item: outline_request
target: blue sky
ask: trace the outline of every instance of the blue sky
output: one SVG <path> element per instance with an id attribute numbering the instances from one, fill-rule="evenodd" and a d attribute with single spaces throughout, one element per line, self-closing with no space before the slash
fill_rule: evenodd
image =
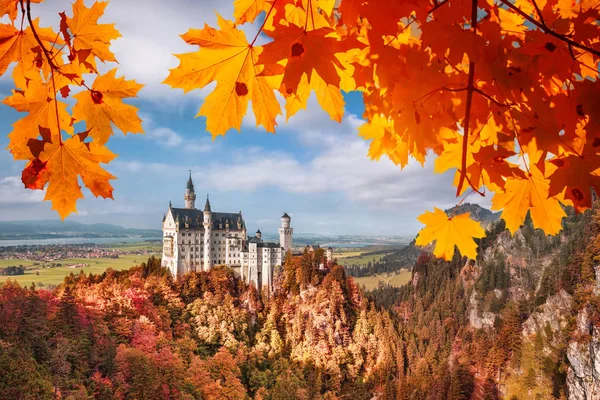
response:
<path id="1" fill-rule="evenodd" d="M 204 205 L 204 196 L 209 192 L 213 211 L 242 211 L 251 231 L 258 227 L 264 232 L 276 231 L 282 211 L 290 213 L 296 233 L 414 235 L 422 227 L 415 217 L 434 206 L 449 207 L 456 203 L 450 175 L 433 175 L 431 162 L 422 167 L 414 161 L 402 171 L 385 157 L 378 162 L 367 159 L 368 143 L 358 137 L 357 128 L 362 122 L 362 97 L 356 93 L 346 95 L 346 113 L 342 124 L 331 121 L 312 96 L 306 111 L 301 111 L 286 123 L 282 117 L 276 136 L 255 127 L 252 118 L 245 118 L 241 134 L 234 130 L 214 141 L 205 129 L 205 118 L 194 118 L 209 89 L 186 94 L 159 84 L 179 61 L 171 54 L 194 51 L 177 36 L 190 28 L 201 28 L 205 22 L 214 26 L 216 11 L 229 18 L 232 13 L 232 0 L 172 1 L 148 0 L 115 0 L 107 6 L 104 22 L 115 22 L 123 37 L 115 41 L 112 49 L 120 63 L 118 74 L 147 85 L 131 103 L 139 107 L 146 134 L 125 136 L 119 132 L 109 141 L 108 147 L 120 156 L 105 168 L 119 179 L 113 181 L 115 201 L 97 199 L 85 188 L 85 199 L 78 202 L 79 213 L 68 218 L 80 222 L 108 222 L 130 227 L 158 228 L 170 200 L 177 206 L 182 206 L 188 170 L 192 170 L 199 206 Z M 0 216 L 1 220 L 45 219 L 57 218 L 42 192 L 23 189 L 19 174 L 25 164 L 13 161 L 7 147 L 7 135 L 19 114 L 0 103 Z M 57 11 L 70 10 L 70 1 L 54 0 L 31 7 L 41 18 L 41 26 L 58 25 Z M 5 96 L 13 89 L 9 70 L 0 80 L 0 95 Z M 249 36 L 256 27 L 244 27 Z"/>

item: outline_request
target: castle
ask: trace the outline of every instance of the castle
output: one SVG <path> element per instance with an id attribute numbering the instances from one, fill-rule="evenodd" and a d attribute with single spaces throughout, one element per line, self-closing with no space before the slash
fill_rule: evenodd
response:
<path id="1" fill-rule="evenodd" d="M 162 265 L 170 270 L 175 278 L 191 271 L 207 271 L 216 265 L 228 265 L 245 281 L 253 284 L 258 288 L 273 289 L 273 279 L 275 267 L 281 266 L 287 253 L 292 251 L 293 228 L 291 228 L 291 218 L 286 212 L 282 216 L 279 231 L 280 243 L 264 242 L 259 229 L 253 237 L 247 236 L 247 228 L 241 212 L 233 213 L 212 211 L 208 195 L 203 211 L 195 208 L 196 195 L 190 172 L 184 196 L 185 208 L 174 208 L 171 203 L 163 219 L 163 246 Z M 328 248 L 327 257 L 331 260 L 332 250 Z"/>

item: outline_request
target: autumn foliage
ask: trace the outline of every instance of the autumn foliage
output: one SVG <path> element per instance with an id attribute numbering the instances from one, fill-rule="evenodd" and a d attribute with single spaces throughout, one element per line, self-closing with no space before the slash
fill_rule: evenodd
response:
<path id="1" fill-rule="evenodd" d="M 198 113 L 207 117 L 207 128 L 214 136 L 225 134 L 231 127 L 239 130 L 250 100 L 257 124 L 274 133 L 277 115 L 282 113 L 277 97 L 283 100 L 286 119 L 305 107 L 311 91 L 332 119 L 340 121 L 344 113 L 343 92 L 359 91 L 363 94 L 366 122 L 359 130 L 360 135 L 371 142 L 369 157 L 377 159 L 384 155 L 403 168 L 411 157 L 421 163 L 436 154 L 435 171 L 439 173 L 456 168 L 454 183 L 459 197 L 472 192 L 492 197 L 493 209 L 500 210 L 511 232 L 515 232 L 530 212 L 534 225 L 549 234 L 558 233 L 564 213 L 561 203 L 583 211 L 591 206 L 592 189 L 598 184 L 600 161 L 596 152 L 600 138 L 597 110 L 599 105 L 598 64 L 600 53 L 600 14 L 596 1 L 547 0 L 399 1 L 315 0 L 236 0 L 233 21 L 220 18 L 218 28 L 193 29 L 181 37 L 189 44 L 200 46 L 197 52 L 178 55 L 180 64 L 164 82 L 187 91 L 218 82 Z M 474 256 L 472 237 L 481 237 L 481 228 L 460 216 L 447 216 L 439 210 L 429 216 L 425 213 L 420 220 L 428 225 L 419 237 L 422 244 L 438 239 L 436 254 L 450 260 L 456 244 L 465 255 Z M 262 14 L 260 31 L 249 41 L 238 26 L 255 21 Z M 462 234 L 446 242 L 447 226 L 453 226 Z M 267 43 L 261 46 L 255 45 L 260 34 Z"/>
<path id="2" fill-rule="evenodd" d="M 0 24 L 0 74 L 4 74 L 11 63 L 16 63 L 12 72 L 15 88 L 11 96 L 4 99 L 4 104 L 27 114 L 13 124 L 13 130 L 9 134 L 9 149 L 15 160 L 26 160 L 27 164 L 22 174 L 22 181 L 28 189 L 46 189 L 45 200 L 51 201 L 53 207 L 63 219 L 76 210 L 76 200 L 83 198 L 80 181 L 97 197 L 112 198 L 113 189 L 109 181 L 115 178 L 100 165 L 110 162 L 117 156 L 106 147 L 106 143 L 113 134 L 112 124 L 125 133 L 142 133 L 141 121 L 135 107 L 122 103 L 124 98 L 135 97 L 142 85 L 116 75 L 116 68 L 102 74 L 98 73 L 97 63 L 117 62 L 109 47 L 111 41 L 121 36 L 112 24 L 97 23 L 108 2 L 95 2 L 90 9 L 80 0 L 74 1 L 71 16 L 60 12 L 60 30 L 55 33 L 52 28 L 40 28 L 40 20 L 32 16 L 31 3 L 38 3 L 42 0 L 2 0 L 0 4 L 0 15 L 8 15 L 13 24 Z M 75 101 L 70 111 L 66 101 L 71 98 Z"/>
<path id="3" fill-rule="evenodd" d="M 591 207 L 593 189 L 600 183 L 598 149 L 600 142 L 598 61 L 600 56 L 600 13 L 596 0 L 389 0 L 235 0 L 233 19 L 218 17 L 218 26 L 190 30 L 181 37 L 197 51 L 177 55 L 180 62 L 163 83 L 187 92 L 216 82 L 215 88 L 205 99 L 197 115 L 206 117 L 207 130 L 215 137 L 235 128 L 239 130 L 250 105 L 257 126 L 275 133 L 279 115 L 289 118 L 305 107 L 311 93 L 333 120 L 341 121 L 344 113 L 344 92 L 358 91 L 363 94 L 365 124 L 358 129 L 361 137 L 371 142 L 369 156 L 375 160 L 385 155 L 402 168 L 412 159 L 423 164 L 427 157 L 435 157 L 435 173 L 455 170 L 456 197 L 475 195 L 490 197 L 494 209 L 499 211 L 513 234 L 530 214 L 535 227 L 551 235 L 560 231 L 564 205 L 572 205 L 580 212 Z M 97 3 L 88 10 L 80 0 L 74 4 L 72 19 L 62 15 L 60 34 L 41 28 L 30 18 L 29 1 L 4 1 L 2 11 L 19 25 L 2 25 L 0 72 L 12 61 L 19 61 L 13 73 L 18 90 L 4 102 L 29 115 L 16 123 L 9 147 L 16 159 L 30 160 L 22 176 L 27 187 L 40 189 L 49 182 L 46 196 L 63 217 L 75 210 L 75 201 L 82 196 L 77 183 L 78 175 L 95 196 L 111 197 L 110 175 L 99 167 L 115 157 L 104 145 L 112 133 L 110 122 L 126 133 L 142 131 L 134 109 L 120 101 L 135 95 L 141 86 L 110 73 L 98 77 L 90 88 L 81 79 L 82 72 L 96 72 L 96 61 L 114 61 L 107 44 L 119 35 L 111 25 L 95 25 L 106 3 Z M 472 237 L 478 237 L 480 228 L 449 215 L 464 239 L 450 242 L 436 253 L 449 258 L 455 247 L 472 257 Z M 68 87 L 83 87 L 71 114 L 57 96 L 68 95 Z M 427 242 L 439 239 L 447 229 L 437 230 L 428 224 Z M 85 133 L 73 136 L 73 122 L 86 121 Z M 259 29 L 250 39 L 239 27 L 247 23 Z M 24 16 L 29 17 L 29 27 L 23 28 Z M 442 226 L 440 213 L 434 223 Z"/>

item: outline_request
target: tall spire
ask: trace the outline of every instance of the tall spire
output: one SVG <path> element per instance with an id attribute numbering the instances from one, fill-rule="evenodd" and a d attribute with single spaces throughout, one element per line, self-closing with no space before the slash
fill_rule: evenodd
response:
<path id="1" fill-rule="evenodd" d="M 186 189 L 190 190 L 190 192 L 194 192 L 194 188 L 192 178 L 191 170 L 189 170 L 189 180 L 188 178 Z"/>
<path id="2" fill-rule="evenodd" d="M 205 213 L 206 211 L 210 212 L 211 210 L 211 208 L 208 194 L 207 193 L 207 197 L 204 209 Z"/>
<path id="3" fill-rule="evenodd" d="M 192 179 L 191 171 L 190 169 L 190 173 L 188 181 L 186 186 L 185 195 L 184 193 L 185 207 L 187 209 L 195 209 L 195 201 L 196 197 L 194 189 L 194 187 Z"/>

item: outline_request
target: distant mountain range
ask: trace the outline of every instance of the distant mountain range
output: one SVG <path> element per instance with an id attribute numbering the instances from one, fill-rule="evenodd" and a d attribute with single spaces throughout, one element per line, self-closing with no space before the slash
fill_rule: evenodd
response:
<path id="1" fill-rule="evenodd" d="M 162 231 L 153 229 L 141 229 L 125 228 L 117 225 L 107 224 L 85 224 L 73 221 L 47 220 L 35 220 L 31 221 L 0 221 L 0 240 L 41 239 L 58 239 L 75 237 L 90 238 L 108 238 L 137 236 L 154 238 L 162 236 Z"/>

